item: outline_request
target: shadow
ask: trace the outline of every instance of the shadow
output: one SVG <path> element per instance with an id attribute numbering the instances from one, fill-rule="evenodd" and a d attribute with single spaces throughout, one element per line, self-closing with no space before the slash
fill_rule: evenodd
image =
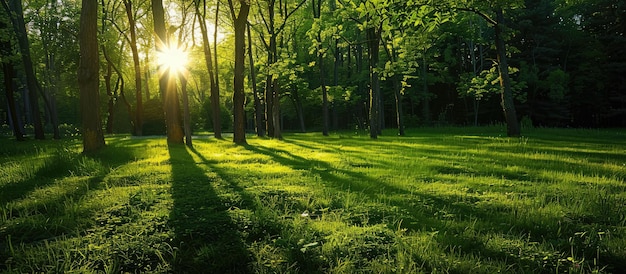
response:
<path id="1" fill-rule="evenodd" d="M 285 139 L 284 142 L 296 147 L 288 150 L 270 147 L 246 145 L 247 150 L 268 156 L 278 164 L 298 170 L 306 170 L 314 177 L 319 177 L 323 183 L 323 187 L 331 189 L 335 193 L 355 192 L 361 194 L 359 197 L 372 204 L 358 208 L 341 208 L 342 205 L 330 206 L 329 211 L 355 211 L 348 214 L 353 216 L 368 215 L 365 223 L 359 223 L 358 217 L 350 220 L 354 226 L 369 225 L 385 223 L 415 231 L 436 232 L 434 238 L 452 254 L 461 254 L 469 256 L 483 256 L 516 264 L 521 268 L 532 267 L 535 262 L 507 250 L 492 249 L 476 233 L 492 233 L 496 235 L 511 235 L 515 237 L 523 235 L 534 242 L 540 242 L 552 239 L 549 243 L 562 248 L 561 252 L 567 252 L 567 237 L 574 234 L 578 226 L 574 224 L 563 224 L 560 216 L 545 216 L 538 219 L 519 218 L 516 206 L 507 204 L 483 204 L 489 200 L 468 195 L 441 195 L 417 188 L 401 188 L 385 182 L 383 178 L 376 178 L 360 172 L 356 168 L 378 168 L 386 166 L 381 162 L 363 160 L 357 166 L 349 165 L 345 168 L 338 167 L 330 162 L 301 156 L 314 151 L 331 151 L 337 149 L 334 142 L 322 141 L 316 143 L 297 140 Z M 383 150 L 378 150 L 380 145 L 367 141 L 360 142 L 354 141 L 353 146 L 368 147 L 372 153 L 402 152 L 388 147 L 394 145 L 387 142 Z M 447 166 L 434 166 L 433 169 L 440 174 L 460 175 L 473 172 L 463 167 Z M 527 181 L 529 174 L 505 174 L 519 180 Z M 385 194 L 395 194 L 399 198 L 387 199 Z M 304 154 L 291 153 L 298 150 Z"/>
<path id="2" fill-rule="evenodd" d="M 24 167 L 32 169 L 19 172 L 24 173 L 32 172 L 32 175 L 24 174 L 19 178 L 15 178 L 13 181 L 0 186 L 0 205 L 5 205 L 10 202 L 23 198 L 36 189 L 47 187 L 56 184 L 58 179 L 75 175 L 86 175 L 90 177 L 89 182 L 89 186 L 92 190 L 100 183 L 110 170 L 128 163 L 136 159 L 136 150 L 128 147 L 128 143 L 115 140 L 97 152 L 87 155 L 72 152 L 64 149 L 67 144 L 63 143 L 59 143 L 54 145 L 55 152 L 52 152 L 50 156 L 42 159 L 42 163 L 37 164 L 24 160 L 18 161 L 18 165 L 33 165 L 29 167 Z M 90 171 L 84 169 L 92 169 L 95 167 L 85 167 L 85 160 L 95 160 L 99 166 L 101 164 L 100 170 L 89 174 Z M 33 152 L 26 157 L 38 157 L 37 152 Z"/>
<path id="3" fill-rule="evenodd" d="M 174 232 L 173 246 L 179 250 L 173 255 L 172 262 L 174 272 L 179 273 L 247 273 L 250 259 L 250 255 L 246 249 L 237 226 L 233 222 L 228 212 L 230 207 L 218 194 L 213 185 L 216 179 L 207 175 L 207 171 L 203 170 L 194 159 L 185 145 L 168 145 L 172 176 L 172 186 L 171 193 L 173 201 L 173 207 L 170 214 L 169 223 Z M 197 155 L 200 153 L 192 152 Z"/>
<path id="4" fill-rule="evenodd" d="M 51 155 L 48 159 L 43 159 L 44 163 L 33 171 L 32 175 L 25 179 L 18 180 L 0 187 L 0 204 L 3 208 L 3 217 L 10 221 L 5 225 L 0 226 L 0 238 L 5 239 L 10 235 L 14 241 L 24 244 L 35 243 L 63 236 L 80 234 L 82 230 L 92 227 L 93 222 L 84 222 L 95 214 L 88 209 L 77 206 L 80 200 L 91 192 L 102 188 L 101 183 L 110 171 L 135 159 L 135 154 L 133 150 L 114 145 L 110 145 L 88 156 L 68 150 L 63 150 L 62 147 L 72 143 L 62 142 L 46 149 L 56 149 Z M 35 191 L 45 192 L 45 195 L 38 194 L 35 198 L 28 197 Z M 25 159 L 38 156 L 35 151 L 25 156 Z M 24 198 L 26 202 L 18 201 L 17 206 L 11 203 Z M 6 247 L 0 244 L 0 252 L 6 251 Z"/>

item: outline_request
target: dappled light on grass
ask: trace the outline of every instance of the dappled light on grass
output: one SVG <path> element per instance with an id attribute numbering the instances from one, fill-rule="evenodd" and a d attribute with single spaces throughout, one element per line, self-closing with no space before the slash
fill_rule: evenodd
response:
<path id="1" fill-rule="evenodd" d="M 552 129 L 536 129 L 523 138 L 500 137 L 494 128 L 439 128 L 408 131 L 408 137 L 380 136 L 378 140 L 347 132 L 324 137 L 314 134 L 286 134 L 284 141 L 250 138 L 247 146 L 236 146 L 229 142 L 215 139 L 197 139 L 192 150 L 184 146 L 169 146 L 161 139 L 111 139 L 106 151 L 89 160 L 76 161 L 74 154 L 57 156 L 79 172 L 57 173 L 25 172 L 28 155 L 13 160 L 5 169 L 18 178 L 5 179 L 0 187 L 7 190 L 7 185 L 24 184 L 28 187 L 3 202 L 0 227 L 0 238 L 11 238 L 14 251 L 0 243 L 0 256 L 12 259 L 6 267 L 17 272 L 63 272 L 90 269 L 129 272 L 278 272 L 356 272 L 411 273 L 445 271 L 461 273 L 593 272 L 615 272 L 626 267 L 626 170 L 618 167 L 626 161 L 624 137 L 609 130 L 604 135 L 591 130 L 592 138 L 585 138 L 584 132 L 565 130 L 557 132 L 565 139 L 576 140 L 579 151 L 554 138 Z M 51 158 L 54 150 L 45 149 L 31 152 L 32 157 Z M 29 185 L 35 178 L 47 183 Z"/>

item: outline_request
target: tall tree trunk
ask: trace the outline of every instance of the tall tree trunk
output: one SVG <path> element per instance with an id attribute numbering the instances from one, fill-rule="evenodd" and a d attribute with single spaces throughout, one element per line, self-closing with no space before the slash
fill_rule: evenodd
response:
<path id="1" fill-rule="evenodd" d="M 504 113 L 507 125 L 507 136 L 512 137 L 520 136 L 520 127 L 517 118 L 510 78 L 508 68 L 508 63 L 506 53 L 506 47 L 504 39 L 502 36 L 504 25 L 504 18 L 502 8 L 496 8 L 496 20 L 495 31 L 496 47 L 500 80 L 500 84 L 502 88 L 501 103 Z"/>
<path id="2" fill-rule="evenodd" d="M 80 59 L 78 71 L 78 80 L 80 95 L 80 105 L 82 120 L 82 126 L 83 152 L 87 153 L 95 151 L 105 146 L 104 137 L 101 122 L 99 108 L 99 62 L 98 51 L 97 28 L 97 0 L 82 0 L 79 35 L 80 55 Z"/>
<path id="3" fill-rule="evenodd" d="M 49 80 L 49 85 L 46 89 L 44 96 L 47 107 L 49 113 L 50 119 L 53 129 L 53 139 L 61 139 L 60 133 L 58 125 L 59 124 L 58 113 L 56 103 L 56 95 L 58 92 L 58 85 L 60 76 L 60 72 L 57 70 L 55 60 L 54 54 L 47 54 L 46 68 L 48 72 Z M 48 49 L 45 50 L 48 52 Z"/>
<path id="4" fill-rule="evenodd" d="M 25 140 L 18 121 L 17 109 L 16 106 L 14 93 L 15 93 L 14 85 L 15 71 L 14 66 L 9 57 L 13 55 L 13 52 L 11 42 L 5 37 L 0 37 L 0 61 L 1 59 L 4 80 L 5 94 L 7 101 L 8 113 L 14 135 L 17 141 L 21 141 Z M 3 21 L 0 21 L 0 30 L 5 30 L 8 26 Z"/>
<path id="5" fill-rule="evenodd" d="M 264 92 L 264 101 L 265 103 L 264 114 L 266 130 L 268 136 L 274 136 L 274 121 L 272 118 L 271 114 L 273 110 L 273 105 L 272 94 L 273 88 L 272 83 L 273 85 L 272 74 L 267 74 Z M 268 64 L 269 62 L 269 56 L 268 58 Z"/>
<path id="6" fill-rule="evenodd" d="M 209 40 L 208 31 L 205 19 L 206 9 L 201 14 L 200 9 L 200 0 L 195 1 L 196 12 L 200 28 L 203 41 L 203 47 L 205 58 L 205 62 L 209 77 L 211 108 L 211 114 L 214 134 L 215 138 L 221 138 L 221 124 L 220 97 L 215 78 L 216 71 L 213 64 L 213 56 L 211 53 L 211 46 Z M 206 8 L 206 2 L 203 0 L 203 7 Z"/>
<path id="7" fill-rule="evenodd" d="M 171 71 L 164 71 L 159 77 L 159 83 L 160 91 L 163 103 L 163 107 L 165 115 L 167 134 L 167 142 L 182 144 L 184 135 L 181 123 L 180 104 L 176 88 L 175 75 L 170 75 Z M 157 51 L 162 51 L 169 46 L 168 41 L 168 34 L 165 27 L 164 13 L 162 0 L 151 0 L 154 25 L 154 29 L 157 36 L 156 39 L 156 45 Z"/>
<path id="8" fill-rule="evenodd" d="M 130 45 L 131 49 L 134 68 L 135 86 L 136 107 L 135 112 L 134 134 L 138 136 L 142 136 L 143 118 L 142 89 L 141 69 L 137 45 L 136 30 L 136 26 L 132 8 L 132 2 L 129 0 L 124 0 L 125 9 L 127 17 L 129 22 L 130 40 Z"/>
<path id="9" fill-rule="evenodd" d="M 12 22 L 18 42 L 19 47 L 25 72 L 28 91 L 28 97 L 30 104 L 30 110 L 35 133 L 35 138 L 38 139 L 46 139 L 45 138 L 41 116 L 39 109 L 38 85 L 34 70 L 30 52 L 30 46 L 23 16 L 22 1 L 20 0 L 9 1 L 9 9 L 11 10 L 6 12 L 11 14 L 10 18 Z"/>
<path id="10" fill-rule="evenodd" d="M 233 142 L 237 144 L 246 144 L 245 127 L 246 120 L 244 107 L 245 105 L 244 79 L 245 75 L 245 35 L 248 15 L 250 8 L 250 3 L 246 0 L 239 0 L 240 6 L 238 14 L 235 16 L 235 9 L 233 5 L 232 0 L 228 0 L 232 18 L 234 22 L 235 38 L 235 62 L 234 67 L 233 96 L 234 124 L 233 122 L 234 131 Z"/>
<path id="11" fill-rule="evenodd" d="M 17 121 L 17 114 L 14 95 L 13 83 L 14 73 L 14 69 L 11 64 L 2 62 L 4 81 L 5 91 L 5 95 L 7 100 L 8 118 L 8 122 L 12 128 L 13 134 L 16 138 L 17 141 L 21 141 L 25 140 Z"/>
<path id="12" fill-rule="evenodd" d="M 370 138 L 376 139 L 380 131 L 380 90 L 380 81 L 378 69 L 379 55 L 380 33 L 376 28 L 371 27 L 366 30 L 368 50 L 369 50 L 369 64 L 370 86 L 370 116 Z"/>
<path id="13" fill-rule="evenodd" d="M 251 35 L 250 24 L 247 24 L 248 46 L 248 52 L 250 68 L 250 80 L 252 87 L 254 101 L 255 113 L 255 124 L 256 128 L 257 136 L 261 137 L 265 137 L 265 131 L 264 110 L 257 90 L 256 75 L 254 64 L 252 48 L 252 40 Z"/>
<path id="14" fill-rule="evenodd" d="M 265 96 L 264 98 L 266 103 L 265 107 L 266 129 L 269 136 L 274 137 L 275 135 L 275 129 L 277 126 L 273 117 L 275 100 L 274 102 L 275 85 L 274 76 L 270 71 L 266 78 Z M 277 51 L 276 41 L 276 37 L 274 33 L 274 24 L 273 20 L 274 16 L 274 0 L 270 0 L 268 9 L 270 14 L 269 18 L 268 26 L 268 30 L 270 37 L 269 47 L 267 49 L 268 56 L 267 61 L 268 67 L 271 67 L 276 61 L 276 57 L 275 55 Z"/>
<path id="15" fill-rule="evenodd" d="M 215 90 L 214 97 L 216 98 L 215 102 L 212 101 L 213 108 L 215 109 L 213 114 L 214 124 L 214 126 L 217 122 L 218 126 L 214 128 L 215 138 L 222 138 L 222 134 L 221 121 L 222 121 L 221 114 L 220 92 L 219 73 L 218 53 L 217 49 L 218 29 L 219 17 L 220 5 L 220 1 L 216 1 L 216 8 L 214 28 L 213 39 L 213 44 L 214 48 L 213 52 L 214 56 L 214 63 L 213 61 L 214 73 Z M 213 92 L 212 96 L 211 100 L 213 100 Z"/>
<path id="16" fill-rule="evenodd" d="M 112 65 L 107 61 L 106 69 L 106 73 L 104 76 L 104 80 L 106 92 L 108 98 L 107 107 L 107 118 L 106 122 L 105 131 L 108 135 L 113 133 L 114 113 L 114 105 L 115 99 L 111 85 L 112 69 Z"/>

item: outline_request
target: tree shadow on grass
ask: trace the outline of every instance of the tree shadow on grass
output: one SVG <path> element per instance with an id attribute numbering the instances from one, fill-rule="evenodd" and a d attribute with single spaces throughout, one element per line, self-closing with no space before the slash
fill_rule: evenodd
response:
<path id="1" fill-rule="evenodd" d="M 338 193 L 354 192 L 362 194 L 362 197 L 374 204 L 381 203 L 374 207 L 357 208 L 357 210 L 384 211 L 390 208 L 396 208 L 400 211 L 391 212 L 392 219 L 376 218 L 376 212 L 371 212 L 368 225 L 402 220 L 402 227 L 416 231 L 443 231 L 435 236 L 436 240 L 445 247 L 448 252 L 476 256 L 477 254 L 501 261 L 509 261 L 518 264 L 520 268 L 531 267 L 535 263 L 513 255 L 505 250 L 495 250 L 486 246 L 482 239 L 472 234 L 486 232 L 498 234 L 518 236 L 523 235 L 538 235 L 555 234 L 558 227 L 544 228 L 529 226 L 536 223 L 519 222 L 512 216 L 513 212 L 506 208 L 498 210 L 488 207 L 477 207 L 474 200 L 466 200 L 462 195 L 442 196 L 419 190 L 412 191 L 394 186 L 363 173 L 343 168 L 338 168 L 325 161 L 305 158 L 285 150 L 264 147 L 246 146 L 248 150 L 269 156 L 279 164 L 295 169 L 308 170 L 314 175 L 322 179 L 324 186 Z M 385 194 L 399 195 L 408 199 L 395 199 L 385 200 Z M 476 226 L 476 232 L 468 233 L 464 232 L 468 226 Z M 544 220 L 556 224 L 559 220 Z M 342 210 L 355 210 L 345 208 Z"/>
<path id="2" fill-rule="evenodd" d="M 173 206 L 170 216 L 170 225 L 175 232 L 174 245 L 178 250 L 173 259 L 174 271 L 178 273 L 244 273 L 248 272 L 249 255 L 242 240 L 239 232 L 228 213 L 229 207 L 218 195 L 213 185 L 216 178 L 211 178 L 195 161 L 186 146 L 180 145 L 168 145 L 172 176 L 172 192 Z"/>

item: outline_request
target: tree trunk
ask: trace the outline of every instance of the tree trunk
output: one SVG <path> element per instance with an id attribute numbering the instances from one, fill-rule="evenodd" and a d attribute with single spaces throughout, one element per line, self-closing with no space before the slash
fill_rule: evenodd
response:
<path id="1" fill-rule="evenodd" d="M 214 70 L 213 61 L 213 56 L 211 53 L 211 46 L 209 41 L 208 30 L 206 24 L 206 18 L 204 17 L 205 13 L 200 13 L 200 1 L 196 0 L 196 12 L 198 19 L 203 41 L 203 47 L 205 58 L 205 62 L 209 77 L 211 108 L 211 112 L 214 135 L 217 138 L 221 138 L 221 126 L 220 97 L 215 78 L 216 71 Z M 206 2 L 202 6 L 206 8 Z"/>
<path id="2" fill-rule="evenodd" d="M 304 116 L 302 104 L 297 88 L 298 87 L 293 87 L 292 90 L 291 97 L 298 116 L 300 127 L 301 132 L 305 134 L 306 130 Z"/>
<path id="3" fill-rule="evenodd" d="M 173 143 L 182 144 L 184 135 L 181 123 L 180 106 L 178 95 L 176 90 L 175 75 L 170 75 L 170 71 L 164 71 L 159 77 L 159 83 L 160 91 L 163 103 L 163 107 L 165 115 L 167 134 L 167 143 Z M 169 46 L 168 41 L 168 35 L 165 26 L 164 13 L 162 0 L 152 0 L 152 9 L 155 33 L 156 33 L 156 45 L 157 51 L 162 51 Z"/>
<path id="4" fill-rule="evenodd" d="M 101 122 L 99 108 L 99 64 L 98 51 L 97 28 L 97 0 L 82 0 L 82 5 L 80 21 L 79 41 L 80 49 L 80 59 L 78 71 L 78 82 L 80 94 L 80 105 L 82 120 L 82 126 L 83 152 L 86 153 L 95 151 L 105 146 L 104 137 Z"/>
<path id="5" fill-rule="evenodd" d="M 502 8 L 496 8 L 496 19 L 497 23 L 495 26 L 495 34 L 497 55 L 500 80 L 500 84 L 502 88 L 501 103 L 504 113 L 507 125 L 507 136 L 512 137 L 520 136 L 520 127 L 517 118 L 513 95 L 511 85 L 511 81 L 509 76 L 507 56 L 506 55 L 506 47 L 504 39 L 502 35 L 504 24 L 504 18 Z"/>
<path id="6" fill-rule="evenodd" d="M 111 85 L 112 66 L 108 61 L 106 68 L 106 73 L 104 76 L 104 80 L 106 92 L 108 98 L 107 109 L 107 119 L 105 128 L 105 132 L 109 134 L 113 134 L 114 112 L 114 105 L 115 99 Z"/>
<path id="7" fill-rule="evenodd" d="M 278 139 L 282 139 L 282 132 L 280 114 L 280 88 L 277 77 L 274 80 L 272 96 L 273 104 L 272 112 L 272 116 L 274 127 L 274 133 L 272 137 Z"/>
<path id="8" fill-rule="evenodd" d="M 321 40 L 321 36 L 318 32 L 317 36 L 318 44 L 319 44 L 317 52 L 318 65 L 320 77 L 320 84 L 322 95 L 323 132 L 323 136 L 329 136 L 329 110 L 328 93 L 325 81 L 325 77 L 324 60 L 322 51 Z"/>
<path id="9" fill-rule="evenodd" d="M 23 16 L 22 1 L 9 1 L 11 12 L 7 11 L 12 14 L 11 19 L 15 32 L 17 38 L 20 51 L 25 72 L 28 91 L 28 97 L 30 104 L 30 108 L 35 134 L 35 139 L 45 139 L 44 131 L 39 108 L 38 86 L 36 77 L 34 71 L 30 51 L 30 46 Z"/>
<path id="10" fill-rule="evenodd" d="M 135 20 L 132 9 L 132 2 L 129 0 L 124 0 L 125 9 L 127 17 L 129 22 L 130 40 L 130 45 L 131 49 L 134 68 L 135 86 L 136 108 L 135 113 L 134 134 L 138 136 L 142 136 L 143 119 L 142 88 L 141 69 L 137 45 L 136 31 L 136 27 Z"/>
<path id="11" fill-rule="evenodd" d="M 379 59 L 379 51 L 380 33 L 373 27 L 366 30 L 368 50 L 369 50 L 369 64 L 370 86 L 370 132 L 370 138 L 376 139 L 380 131 L 380 115 L 379 111 L 380 103 L 380 85 L 379 72 L 377 71 Z"/>
<path id="12" fill-rule="evenodd" d="M 264 110 L 257 90 L 256 75 L 254 64 L 252 48 L 252 42 L 250 26 L 251 25 L 247 24 L 248 46 L 248 52 L 250 68 L 250 80 L 252 87 L 254 101 L 255 115 L 255 124 L 256 128 L 257 136 L 261 137 L 265 137 L 265 129 Z"/>
<path id="13" fill-rule="evenodd" d="M 235 37 L 235 61 L 234 66 L 233 97 L 234 131 L 233 142 L 237 144 L 246 144 L 245 127 L 245 94 L 244 90 L 245 64 L 245 35 L 248 15 L 250 8 L 250 3 L 245 0 L 239 0 L 240 6 L 238 15 L 235 15 L 235 11 L 232 0 L 228 1 L 234 23 Z"/>
<path id="14" fill-rule="evenodd" d="M 7 100 L 8 113 L 14 135 L 17 141 L 23 141 L 25 139 L 19 125 L 14 93 L 14 84 L 15 72 L 14 65 L 9 58 L 13 53 L 11 43 L 8 39 L 4 40 L 5 36 L 0 42 L 0 58 L 2 65 L 4 81 L 5 93 Z M 0 21 L 0 30 L 6 29 L 7 25 L 2 21 Z"/>
<path id="15" fill-rule="evenodd" d="M 425 125 L 429 125 L 431 121 L 430 108 L 430 99 L 428 87 L 428 65 L 426 61 L 426 50 L 425 48 L 422 57 L 422 106 L 421 110 Z"/>
<path id="16" fill-rule="evenodd" d="M 61 139 L 60 133 L 58 125 L 59 124 L 58 113 L 56 103 L 56 95 L 58 92 L 58 85 L 60 76 L 60 72 L 57 70 L 54 55 L 52 54 L 47 54 L 46 70 L 47 68 L 49 79 L 48 77 L 49 84 L 44 95 L 45 101 L 48 108 L 50 119 L 53 129 L 53 139 Z M 49 49 L 45 49 L 47 53 Z"/>
<path id="17" fill-rule="evenodd" d="M 319 32 L 316 37 L 317 43 L 317 62 L 319 73 L 320 87 L 322 94 L 322 109 L 323 129 L 322 133 L 324 137 L 329 135 L 329 115 L 328 96 L 328 92 L 326 87 L 325 78 L 325 74 L 323 52 L 321 35 Z M 313 0 L 313 15 L 316 20 L 320 20 L 321 14 L 321 10 L 322 0 Z M 336 74 L 336 70 L 334 73 Z"/>
<path id="18" fill-rule="evenodd" d="M 193 147 L 192 140 L 192 133 L 190 115 L 189 102 L 187 88 L 187 77 L 181 74 L 179 77 L 181 84 L 181 89 L 183 100 L 183 108 L 184 116 L 183 114 L 184 119 L 183 120 L 185 136 L 185 142 L 188 147 Z"/>
<path id="19" fill-rule="evenodd" d="M 404 136 L 405 134 L 404 122 L 403 109 L 402 102 L 401 85 L 400 80 L 398 75 L 394 75 L 393 78 L 392 82 L 393 81 L 395 100 L 396 112 L 396 116 L 398 131 L 398 135 L 400 136 Z"/>
<path id="20" fill-rule="evenodd" d="M 214 134 L 216 138 L 222 138 L 221 117 L 220 89 L 219 78 L 219 68 L 217 46 L 218 31 L 219 15 L 220 5 L 220 1 L 216 1 L 216 8 L 214 28 L 213 39 L 214 50 L 213 52 L 214 56 L 214 60 L 213 64 L 214 70 L 215 93 L 213 94 L 211 98 L 214 109 L 213 117 L 214 121 Z M 215 102 L 213 102 L 213 98 L 216 98 Z M 215 127 L 215 123 L 217 123 L 218 127 Z"/>

